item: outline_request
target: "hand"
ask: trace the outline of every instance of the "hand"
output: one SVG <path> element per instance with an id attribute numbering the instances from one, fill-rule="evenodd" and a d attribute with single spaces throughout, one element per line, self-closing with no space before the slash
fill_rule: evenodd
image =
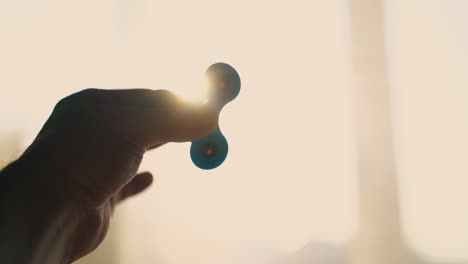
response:
<path id="1" fill-rule="evenodd" d="M 184 103 L 172 93 L 164 90 L 135 89 L 131 90 L 108 90 L 88 89 L 63 99 L 57 104 L 52 114 L 32 144 L 20 158 L 4 170 L 1 178 L 4 183 L 0 191 L 0 211 L 9 216 L 0 221 L 0 256 L 5 253 L 10 256 L 9 263 L 18 263 L 13 259 L 22 252 L 13 253 L 10 249 L 16 246 L 7 239 L 17 237 L 17 232 L 27 232 L 22 241 L 15 242 L 30 254 L 27 263 L 70 263 L 94 250 L 105 237 L 109 224 L 109 220 L 115 204 L 146 189 L 152 183 L 152 175 L 147 172 L 136 175 L 145 151 L 169 142 L 193 141 L 202 138 L 217 128 L 218 110 L 207 105 Z"/>

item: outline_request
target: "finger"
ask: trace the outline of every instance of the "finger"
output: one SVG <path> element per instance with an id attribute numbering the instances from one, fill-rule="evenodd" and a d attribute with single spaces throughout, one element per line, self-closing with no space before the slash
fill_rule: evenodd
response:
<path id="1" fill-rule="evenodd" d="M 133 196 L 143 191 L 149 187 L 153 181 L 153 177 L 151 173 L 147 172 L 137 174 L 131 181 L 120 190 L 117 196 L 117 202 L 119 202 L 131 196 Z"/>
<path id="2" fill-rule="evenodd" d="M 80 93 L 86 94 L 80 99 L 84 102 L 88 100 L 93 101 L 101 107 L 105 106 L 109 110 L 115 113 L 115 122 L 121 125 L 123 130 L 129 130 L 130 134 L 134 136 L 138 139 L 143 139 L 145 148 L 151 148 L 169 142 L 175 142 L 192 141 L 197 140 L 207 135 L 217 128 L 219 110 L 216 106 L 207 104 L 185 102 L 173 93 L 166 90 L 134 89 L 117 90 L 88 89 Z"/>
<path id="3" fill-rule="evenodd" d="M 99 126 L 109 129 L 123 135 L 132 142 L 137 143 L 137 149 L 151 149 L 168 142 L 195 141 L 209 134 L 217 128 L 219 111 L 217 107 L 209 104 L 191 103 L 182 100 L 172 92 L 165 90 L 135 89 L 117 90 L 87 89 L 70 96 L 61 101 L 58 105 L 63 108 L 76 106 L 87 109 L 99 117 Z"/>
<path id="4" fill-rule="evenodd" d="M 178 100 L 169 99 L 165 104 L 159 107 L 136 110 L 135 111 L 126 109 L 116 113 L 113 122 L 118 128 L 121 131 L 142 144 L 145 149 L 151 148 L 169 142 L 174 142 L 195 141 L 209 134 L 217 128 L 218 124 L 219 110 L 214 106 L 206 104 L 196 103 L 189 103 Z"/>

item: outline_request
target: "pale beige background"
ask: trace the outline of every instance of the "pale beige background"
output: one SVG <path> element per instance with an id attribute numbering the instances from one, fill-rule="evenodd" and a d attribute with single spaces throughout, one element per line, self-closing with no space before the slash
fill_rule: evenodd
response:
<path id="1" fill-rule="evenodd" d="M 172 144 L 147 154 L 142 167 L 156 173 L 156 182 L 149 191 L 119 207 L 110 235 L 101 248 L 80 263 L 346 263 L 359 258 L 353 253 L 374 249 L 347 247 L 367 234 L 382 234 L 369 227 L 403 233 L 387 245 L 398 245 L 423 257 L 444 262 L 468 258 L 468 115 L 468 30 L 468 1 L 386 1 L 379 10 L 379 1 L 367 0 L 220 1 L 145 1 L 109 0 L 105 1 L 3 0 L 0 4 L 0 128 L 5 139 L 21 135 L 13 150 L 23 148 L 31 141 L 57 101 L 70 93 L 89 87 L 107 88 L 142 87 L 170 89 L 186 97 L 196 96 L 203 88 L 203 72 L 210 64 L 220 61 L 232 64 L 240 73 L 243 85 L 240 96 L 222 111 L 221 127 L 231 146 L 228 158 L 220 168 L 206 172 L 193 167 L 188 154 L 189 144 Z M 353 33 L 363 39 L 381 36 L 385 45 L 377 49 L 387 67 L 360 77 L 390 88 L 390 94 L 382 93 L 384 99 L 391 99 L 391 114 L 394 156 L 388 159 L 391 167 L 395 161 L 396 174 L 375 176 L 374 194 L 359 197 L 359 186 L 374 179 L 359 173 L 358 165 L 362 160 L 356 140 L 359 113 L 356 109 L 356 65 L 351 62 L 356 53 L 351 46 Z M 382 25 L 362 27 L 350 26 L 350 6 L 365 14 L 383 10 Z M 310 257 L 300 248 L 319 250 L 311 241 L 323 242 L 333 255 L 346 257 L 323 261 L 314 255 Z M 374 202 L 389 218 L 373 218 L 357 197 Z M 368 138 L 368 145 L 387 139 Z M 387 238 L 374 235 L 384 246 Z M 398 187 L 387 187 L 387 179 Z M 372 100 L 366 107 L 374 110 Z M 391 258 L 380 263 L 394 263 Z M 370 121 L 368 127 L 379 125 Z M 366 46 L 359 50 L 366 54 Z"/>

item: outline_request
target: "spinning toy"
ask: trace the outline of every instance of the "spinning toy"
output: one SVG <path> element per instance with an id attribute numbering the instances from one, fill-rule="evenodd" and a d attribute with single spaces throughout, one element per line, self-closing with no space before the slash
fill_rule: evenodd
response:
<path id="1" fill-rule="evenodd" d="M 237 97 L 240 91 L 241 84 L 239 75 L 233 67 L 224 63 L 217 63 L 210 66 L 205 73 L 208 82 L 207 89 L 207 93 L 208 95 L 204 103 L 215 105 L 220 111 L 225 105 Z M 223 135 L 219 127 L 209 135 L 197 141 L 192 142 L 190 152 L 191 158 L 194 164 L 200 168 L 207 170 L 216 168 L 223 163 L 228 153 L 228 143 L 226 139 Z"/>

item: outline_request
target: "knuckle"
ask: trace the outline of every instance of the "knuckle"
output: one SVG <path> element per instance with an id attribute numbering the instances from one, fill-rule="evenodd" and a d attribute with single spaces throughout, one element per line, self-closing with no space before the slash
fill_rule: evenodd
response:
<path id="1" fill-rule="evenodd" d="M 94 88 L 88 88 L 86 89 L 85 89 L 79 92 L 74 94 L 75 95 L 87 96 L 91 96 L 95 95 L 99 93 L 100 89 Z"/>
<path id="2" fill-rule="evenodd" d="M 55 106 L 54 110 L 63 110 L 69 108 L 69 107 L 72 103 L 73 98 L 71 96 L 67 96 L 58 101 Z"/>
<path id="3" fill-rule="evenodd" d="M 99 89 L 93 88 L 88 88 L 72 94 L 68 96 L 63 98 L 56 104 L 55 108 L 57 109 L 61 109 L 66 108 L 72 105 L 74 105 L 78 102 L 81 102 L 82 100 L 86 100 L 91 97 L 95 96 L 99 93 Z"/>

